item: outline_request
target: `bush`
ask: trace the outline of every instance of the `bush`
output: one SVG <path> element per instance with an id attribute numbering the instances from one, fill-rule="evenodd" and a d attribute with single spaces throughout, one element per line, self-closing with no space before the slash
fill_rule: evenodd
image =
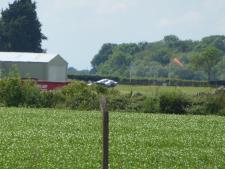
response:
<path id="1" fill-rule="evenodd" d="M 46 108 L 56 108 L 54 107 L 60 108 L 65 107 L 65 97 L 60 90 L 55 90 L 57 91 L 45 91 L 41 92 L 41 101 L 40 106 Z"/>
<path id="2" fill-rule="evenodd" d="M 128 95 L 127 96 L 129 99 L 129 103 L 127 103 L 127 106 L 126 111 L 135 112 L 143 112 L 144 103 L 146 98 L 146 97 L 139 93 L 136 93 L 132 94 L 132 92 Z"/>
<path id="3" fill-rule="evenodd" d="M 211 114 L 218 115 L 225 115 L 225 94 L 224 90 L 218 91 L 218 90 L 213 94 L 211 94 L 209 93 L 195 97 L 192 100 L 192 105 L 186 109 L 187 112 L 191 114 L 207 115 Z"/>
<path id="4" fill-rule="evenodd" d="M 169 93 L 162 93 L 159 97 L 160 111 L 161 113 L 176 114 L 183 114 L 187 113 L 186 110 L 187 107 L 191 105 L 191 103 L 189 99 L 188 99 L 186 95 L 185 95 L 180 92 L 171 92 Z"/>
<path id="5" fill-rule="evenodd" d="M 207 113 L 205 105 L 193 105 L 187 108 L 186 109 L 187 114 L 198 115 L 207 115 Z"/>
<path id="6" fill-rule="evenodd" d="M 225 108 L 223 108 L 219 110 L 218 115 L 225 116 Z"/>
<path id="7" fill-rule="evenodd" d="M 158 113 L 160 112 L 160 108 L 159 99 L 158 97 L 147 97 L 144 102 L 143 109 L 142 107 L 143 111 L 143 112 L 148 113 Z"/>
<path id="8" fill-rule="evenodd" d="M 3 105 L 8 106 L 15 106 L 15 107 L 20 105 L 22 101 L 21 99 L 22 97 L 21 82 L 19 76 L 9 76 L 0 81 L 0 89 L 1 101 Z"/>
<path id="9" fill-rule="evenodd" d="M 191 105 L 186 108 L 186 110 L 187 114 L 200 115 L 207 115 L 206 106 L 205 106 L 207 93 L 203 93 L 203 94 L 196 96 L 192 97 L 191 101 Z"/>
<path id="10" fill-rule="evenodd" d="M 126 111 L 128 107 L 129 103 L 129 97 L 127 95 L 115 94 L 110 94 L 112 95 L 108 95 L 107 98 L 108 104 L 107 102 L 108 108 L 109 110 L 114 111 Z"/>
<path id="11" fill-rule="evenodd" d="M 216 93 L 212 95 L 207 96 L 206 99 L 205 105 L 207 113 L 210 114 L 216 114 L 220 115 L 223 114 L 223 110 L 225 109 L 225 92 L 220 92 Z"/>
<path id="12" fill-rule="evenodd" d="M 99 101 L 97 91 L 92 89 L 91 87 L 86 85 L 85 83 L 81 82 L 74 81 L 62 89 L 62 93 L 65 97 L 65 102 L 66 106 L 72 108 L 72 109 L 87 110 L 94 110 L 99 109 Z"/>
<path id="13" fill-rule="evenodd" d="M 21 86 L 21 105 L 27 107 L 40 107 L 41 99 L 41 95 L 40 90 L 34 81 L 28 80 L 24 81 L 22 81 Z"/>
<path id="14" fill-rule="evenodd" d="M 74 81 L 60 90 L 41 92 L 35 82 L 30 80 L 22 81 L 16 72 L 6 77 L 0 81 L 0 106 L 18 106 L 31 107 L 60 108 L 68 108 L 80 110 L 99 110 L 99 95 L 106 95 L 108 102 L 108 109 L 111 111 L 125 111 L 136 112 L 155 113 L 180 114 L 198 114 L 202 115 L 208 114 L 225 115 L 225 89 L 218 90 L 213 94 L 206 94 L 193 97 L 191 101 L 187 96 L 178 91 L 168 93 L 164 93 L 150 97 L 146 97 L 140 93 L 133 94 L 132 90 L 129 94 L 121 94 L 117 89 L 109 89 L 102 86 L 96 85 L 89 86 L 83 82 Z"/>
<path id="15" fill-rule="evenodd" d="M 97 92 L 95 93 L 98 94 L 98 95 L 101 94 L 108 94 L 108 89 L 102 85 L 100 85 L 94 84 L 90 86 L 90 89 Z"/>

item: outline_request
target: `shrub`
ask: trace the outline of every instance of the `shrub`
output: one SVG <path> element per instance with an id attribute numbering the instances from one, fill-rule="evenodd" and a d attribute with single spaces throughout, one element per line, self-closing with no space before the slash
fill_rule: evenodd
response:
<path id="1" fill-rule="evenodd" d="M 129 103 L 129 97 L 127 95 L 115 94 L 110 94 L 112 95 L 108 95 L 107 98 L 108 101 L 107 106 L 108 104 L 108 109 L 112 111 L 126 111 L 128 107 Z"/>
<path id="2" fill-rule="evenodd" d="M 159 99 L 158 97 L 147 97 L 144 102 L 143 109 L 142 107 L 143 111 L 143 112 L 148 113 L 158 113 L 160 112 L 160 108 Z"/>
<path id="3" fill-rule="evenodd" d="M 133 94 L 131 93 L 126 96 L 129 98 L 129 103 L 127 103 L 127 106 L 126 111 L 137 112 L 143 112 L 144 103 L 146 98 L 146 97 L 139 93 L 135 93 Z"/>
<path id="4" fill-rule="evenodd" d="M 27 107 L 40 107 L 41 103 L 41 95 L 40 90 L 34 81 L 28 80 L 24 80 L 26 81 L 22 81 L 21 86 L 21 105 Z"/>
<path id="5" fill-rule="evenodd" d="M 177 114 L 184 114 L 186 113 L 185 109 L 191 104 L 190 100 L 188 99 L 186 95 L 185 95 L 180 92 L 169 92 L 167 93 L 162 93 L 159 97 L 160 110 L 162 113 Z"/>
<path id="6" fill-rule="evenodd" d="M 191 114 L 210 115 L 208 114 L 221 115 L 225 115 L 225 92 L 224 90 L 218 91 L 220 90 L 215 90 L 217 91 L 213 94 L 207 93 L 203 95 L 199 95 L 199 96 L 193 98 L 192 101 L 192 105 L 186 109 L 187 112 Z"/>
<path id="7" fill-rule="evenodd" d="M 99 108 L 99 103 L 98 96 L 96 90 L 92 90 L 91 87 L 86 85 L 85 83 L 81 82 L 74 81 L 62 89 L 62 93 L 65 97 L 65 102 L 67 107 L 69 107 L 73 109 L 86 110 L 95 110 Z"/>
<path id="8" fill-rule="evenodd" d="M 0 81 L 0 92 L 2 105 L 3 104 L 7 106 L 18 106 L 20 105 L 22 100 L 21 101 L 22 96 L 21 83 L 19 76 L 15 75 L 16 76 L 9 76 Z"/>
<path id="9" fill-rule="evenodd" d="M 207 115 L 207 113 L 205 105 L 192 105 L 186 108 L 186 110 L 187 114 L 198 115 Z"/>
<path id="10" fill-rule="evenodd" d="M 201 95 L 193 96 L 191 100 L 191 105 L 186 108 L 186 110 L 187 114 L 200 115 L 206 115 L 207 113 L 205 104 L 206 102 L 206 96 L 209 94 L 203 93 L 203 95 Z"/>
<path id="11" fill-rule="evenodd" d="M 102 85 L 98 85 L 94 84 L 90 86 L 90 88 L 92 91 L 96 91 L 96 94 L 99 94 L 97 95 L 102 94 L 108 94 L 108 89 Z"/>
<path id="12" fill-rule="evenodd" d="M 206 98 L 205 107 L 206 105 L 206 110 L 208 114 L 221 114 L 219 115 L 223 114 L 223 110 L 225 109 L 225 92 L 223 91 L 219 92 L 218 92 L 212 95 L 207 96 Z"/>
<path id="13" fill-rule="evenodd" d="M 225 108 L 223 108 L 219 110 L 218 115 L 225 116 Z"/>
<path id="14" fill-rule="evenodd" d="M 55 90 L 57 91 L 45 91 L 41 92 L 41 100 L 40 104 L 42 104 L 39 106 L 46 108 L 53 108 L 57 107 L 58 108 L 65 107 L 65 98 L 61 91 L 59 90 Z"/>

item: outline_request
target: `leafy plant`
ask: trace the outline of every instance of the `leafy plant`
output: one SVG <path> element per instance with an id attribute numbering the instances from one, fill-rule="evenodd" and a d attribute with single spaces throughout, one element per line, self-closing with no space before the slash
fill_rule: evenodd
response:
<path id="1" fill-rule="evenodd" d="M 185 109 L 189 106 L 191 105 L 191 103 L 187 96 L 180 92 L 176 91 L 177 92 L 169 92 L 163 93 L 159 96 L 160 108 L 160 112 L 164 113 L 177 114 L 184 114 L 186 113 Z"/>

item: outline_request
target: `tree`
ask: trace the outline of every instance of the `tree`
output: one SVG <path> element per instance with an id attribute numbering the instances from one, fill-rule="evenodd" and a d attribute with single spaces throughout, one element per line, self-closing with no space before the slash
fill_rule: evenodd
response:
<path id="1" fill-rule="evenodd" d="M 179 41 L 179 38 L 177 36 L 173 35 L 168 35 L 164 37 L 164 41 L 170 48 L 174 48 L 178 45 Z"/>
<path id="2" fill-rule="evenodd" d="M 222 67 L 224 64 L 220 63 L 222 60 L 222 55 L 225 56 L 225 36 L 218 35 L 206 37 L 200 41 L 184 40 L 180 40 L 177 36 L 173 35 L 168 35 L 162 40 L 154 42 L 145 42 L 134 44 L 136 43 L 130 43 L 114 44 L 113 46 L 104 44 L 100 51 L 95 57 L 92 61 L 93 70 L 90 72 L 102 75 L 107 75 L 125 77 L 129 75 L 131 64 L 132 66 L 132 76 L 137 77 L 148 78 L 157 75 L 157 77 L 167 77 L 169 72 L 172 77 L 184 79 L 205 80 L 211 80 L 220 78 L 225 77 L 222 72 Z M 183 69 L 173 66 L 170 70 L 171 58 L 174 56 L 181 58 L 185 66 Z"/>
<path id="3" fill-rule="evenodd" d="M 225 79 L 225 56 L 223 56 L 220 61 L 216 66 L 216 70 L 219 70 L 215 73 L 217 73 L 217 79 L 222 80 L 224 81 Z"/>
<path id="4" fill-rule="evenodd" d="M 117 45 L 109 43 L 108 43 L 104 44 L 103 45 L 98 53 L 99 54 L 96 54 L 91 62 L 92 65 L 94 69 L 98 66 L 103 63 L 107 60 L 108 60 L 109 55 L 113 54 L 112 53 L 113 48 Z"/>
<path id="5" fill-rule="evenodd" d="M 38 19 L 37 17 L 36 8 L 36 3 L 31 0 L 16 0 L 11 4 L 9 4 L 9 7 L 1 12 L 2 18 L 1 17 L 0 28 L 0 40 L 1 50 L 4 51 L 27 52 L 44 52 L 44 51 L 41 46 L 42 40 L 47 40 L 46 36 L 41 33 L 41 24 Z"/>
<path id="6" fill-rule="evenodd" d="M 198 49 L 205 48 L 211 46 L 215 47 L 224 52 L 225 52 L 225 36 L 221 35 L 214 35 L 210 36 L 202 38 L 201 43 L 200 42 L 197 46 Z"/>
<path id="7" fill-rule="evenodd" d="M 154 61 L 158 62 L 163 65 L 165 65 L 169 64 L 171 55 L 169 52 L 170 51 L 162 50 L 158 50 L 160 51 L 152 52 L 151 60 L 152 59 Z"/>
<path id="8" fill-rule="evenodd" d="M 222 56 L 221 55 L 221 51 L 214 47 L 208 47 L 203 50 L 200 55 L 196 56 L 195 55 L 192 59 L 192 63 L 194 64 L 195 68 L 200 68 L 206 72 L 207 74 L 208 80 L 209 82 L 212 78 L 212 75 L 214 68 L 215 65 L 220 61 Z"/>

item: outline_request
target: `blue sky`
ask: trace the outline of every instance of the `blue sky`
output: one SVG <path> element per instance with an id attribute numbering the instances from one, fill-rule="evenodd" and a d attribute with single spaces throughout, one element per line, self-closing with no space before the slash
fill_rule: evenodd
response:
<path id="1" fill-rule="evenodd" d="M 181 39 L 187 39 L 200 40 L 202 37 L 217 34 L 225 34 L 225 0 L 36 0 L 37 4 L 37 10 L 39 19 L 42 24 L 42 31 L 49 39 L 43 43 L 43 47 L 50 53 L 59 53 L 69 62 L 69 66 L 72 66 L 78 69 L 91 69 L 90 62 L 95 54 L 97 54 L 103 43 L 124 43 L 146 41 L 150 42 L 160 40 L 166 35 L 173 34 L 177 35 Z M 13 0 L 0 0 L 0 8 L 6 8 L 8 3 L 13 2 Z"/>

